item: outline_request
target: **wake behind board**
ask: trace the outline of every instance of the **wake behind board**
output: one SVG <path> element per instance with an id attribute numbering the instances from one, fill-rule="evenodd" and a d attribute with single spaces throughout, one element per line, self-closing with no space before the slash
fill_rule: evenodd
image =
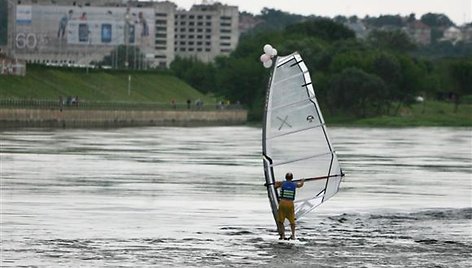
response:
<path id="1" fill-rule="evenodd" d="M 290 240 L 284 239 L 286 240 L 280 240 L 278 236 L 270 235 L 262 235 L 258 237 L 258 238 L 265 243 L 276 244 L 295 245 L 303 245 L 307 243 L 308 241 L 302 238 L 298 238 L 294 240 Z"/>
<path id="2" fill-rule="evenodd" d="M 306 244 L 306 241 L 304 241 L 297 239 L 282 239 L 282 240 L 277 238 L 277 243 L 281 244 L 292 245 L 302 245 Z"/>

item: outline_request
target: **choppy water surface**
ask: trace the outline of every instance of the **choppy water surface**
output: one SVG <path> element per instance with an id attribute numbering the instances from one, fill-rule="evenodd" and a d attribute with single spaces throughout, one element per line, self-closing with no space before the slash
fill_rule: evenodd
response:
<path id="1" fill-rule="evenodd" d="M 344 170 L 347 175 L 338 194 L 298 223 L 299 244 L 279 244 L 265 189 L 263 175 L 259 129 L 247 127 L 217 127 L 212 128 L 131 128 L 107 130 L 29 130 L 1 132 L 1 260 L 3 266 L 54 267 L 139 267 L 146 266 L 299 267 L 470 267 L 472 256 L 472 138 L 471 129 L 457 128 L 416 128 L 398 129 L 330 128 L 329 132 Z"/>

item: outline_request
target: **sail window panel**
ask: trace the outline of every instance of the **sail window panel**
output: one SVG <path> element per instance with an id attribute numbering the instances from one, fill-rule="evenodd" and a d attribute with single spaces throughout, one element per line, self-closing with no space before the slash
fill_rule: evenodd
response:
<path id="1" fill-rule="evenodd" d="M 286 64 L 288 61 L 293 60 L 293 55 L 288 55 L 290 56 L 278 56 L 277 59 L 277 63 L 276 61 L 277 67 L 279 67 Z M 293 62 L 295 62 L 294 60 Z"/>
<path id="2" fill-rule="evenodd" d="M 301 74 L 291 79 L 286 80 L 276 84 L 272 87 L 272 91 L 270 95 L 271 101 L 269 108 L 283 106 L 299 102 L 305 100 L 309 98 L 309 96 L 306 90 L 307 89 L 303 87 L 304 83 L 303 75 L 302 77 Z"/>
<path id="3" fill-rule="evenodd" d="M 279 165 L 273 166 L 273 174 L 275 180 L 279 180 L 285 178 L 285 174 L 288 172 L 292 172 L 294 176 L 294 179 L 309 178 L 327 176 L 329 171 L 329 167 L 331 163 L 331 154 L 325 154 L 318 157 L 305 159 L 292 162 L 284 162 Z"/>
<path id="4" fill-rule="evenodd" d="M 294 59 L 290 60 L 286 63 L 280 66 L 275 69 L 274 77 L 273 78 L 274 84 L 289 77 L 293 76 L 299 73 L 302 74 L 302 73 L 299 67 L 296 63 Z"/>
<path id="5" fill-rule="evenodd" d="M 339 174 L 341 174 L 341 166 L 339 165 L 338 158 L 334 152 L 333 154 L 333 164 L 331 165 L 331 169 L 330 173 L 334 175 Z"/>
<path id="6" fill-rule="evenodd" d="M 333 177 L 328 180 L 328 183 L 326 191 L 326 195 L 325 199 L 327 199 L 334 195 L 338 190 L 341 180 L 341 174 L 342 172 L 337 158 L 335 154 L 333 154 L 333 161 L 331 167 L 330 175 L 338 175 L 340 176 Z"/>
<path id="7" fill-rule="evenodd" d="M 296 193 L 296 200 L 294 201 L 301 200 L 307 200 L 315 198 L 319 193 L 323 191 L 326 186 L 326 179 L 321 180 L 309 181 L 308 181 L 304 183 L 304 186 L 300 188 L 297 188 Z"/>
<path id="8" fill-rule="evenodd" d="M 310 158 L 318 158 L 324 155 L 331 155 L 331 152 L 327 142 L 322 128 L 314 128 L 287 135 L 281 136 L 271 139 L 270 142 L 266 148 L 266 153 L 272 160 L 274 165 L 281 164 L 287 162 Z"/>
<path id="9" fill-rule="evenodd" d="M 296 218 L 300 218 L 301 217 L 307 213 L 311 211 L 316 207 L 322 203 L 323 199 L 323 197 L 321 196 L 319 197 L 308 200 L 303 201 L 298 203 L 295 203 L 295 214 Z"/>
<path id="10" fill-rule="evenodd" d="M 293 73 L 285 75 L 283 74 L 277 74 L 276 77 L 278 77 L 277 81 L 274 80 L 273 87 L 278 85 L 278 84 L 287 80 L 290 80 L 296 78 L 303 77 L 303 73 L 301 72 L 293 72 Z M 300 81 L 305 81 L 303 80 L 302 80 Z"/>
<path id="11" fill-rule="evenodd" d="M 331 163 L 331 154 L 325 154 L 318 157 L 305 159 L 292 162 L 284 162 L 272 168 L 274 179 L 279 180 L 284 178 L 287 172 L 292 172 L 294 176 L 294 179 L 308 178 L 319 177 L 327 176 L 329 171 L 329 167 Z"/>
<path id="12" fill-rule="evenodd" d="M 321 170 L 328 171 L 326 165 L 329 165 L 329 161 L 325 158 L 324 164 L 317 163 L 313 160 L 306 160 L 301 162 L 295 163 L 290 163 L 273 169 L 274 173 L 275 180 L 283 181 L 287 172 L 292 172 L 295 180 L 301 179 L 303 178 L 307 179 L 308 178 L 325 176 L 328 174 L 321 172 Z M 302 188 L 298 188 L 296 192 L 296 200 L 305 200 L 313 198 L 325 189 L 326 185 L 326 179 L 320 179 L 316 180 L 306 181 Z"/>
<path id="13" fill-rule="evenodd" d="M 340 165 L 337 158 L 336 154 L 333 153 L 333 164 L 331 166 L 330 174 L 333 175 L 341 174 L 341 170 Z"/>
<path id="14" fill-rule="evenodd" d="M 305 101 L 287 106 L 281 108 L 276 110 L 271 111 L 270 117 L 270 121 L 267 126 L 267 138 L 271 138 L 276 137 L 281 135 L 285 135 L 308 129 L 317 127 L 321 127 L 322 124 L 319 117 L 314 103 L 310 100 L 305 100 Z"/>
<path id="15" fill-rule="evenodd" d="M 327 148 L 323 148 L 307 145 L 305 146 L 309 148 L 294 148 L 296 147 L 287 148 L 282 145 L 273 145 L 269 147 L 268 146 L 267 150 L 269 154 L 271 153 L 272 164 L 270 166 L 275 167 L 293 162 L 302 161 L 308 159 L 315 159 L 315 161 L 319 161 L 324 158 L 331 155 L 331 152 L 325 152 Z M 323 168 L 323 172 L 328 173 L 329 169 L 322 167 L 318 168 Z M 305 151 L 297 152 L 297 150 L 302 150 L 304 149 L 308 149 L 311 151 Z"/>
<path id="16" fill-rule="evenodd" d="M 342 177 L 340 175 L 338 176 L 329 178 L 328 183 L 326 189 L 325 201 L 331 197 L 336 194 L 339 188 Z"/>

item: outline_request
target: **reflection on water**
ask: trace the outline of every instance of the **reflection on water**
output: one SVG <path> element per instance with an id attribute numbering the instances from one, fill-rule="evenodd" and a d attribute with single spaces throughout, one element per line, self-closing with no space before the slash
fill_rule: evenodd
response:
<path id="1" fill-rule="evenodd" d="M 259 266 L 318 265 L 322 267 L 371 266 L 401 267 L 408 266 L 466 267 L 472 254 L 472 198 L 472 136 L 470 128 L 412 128 L 400 129 L 330 128 L 329 132 L 346 176 L 339 194 L 299 221 L 299 236 L 304 244 L 278 244 L 263 179 L 259 129 L 247 127 L 214 127 L 209 128 L 130 128 L 106 130 L 30 130 L 1 132 L 1 212 L 2 266 L 111 266 L 231 266 Z"/>

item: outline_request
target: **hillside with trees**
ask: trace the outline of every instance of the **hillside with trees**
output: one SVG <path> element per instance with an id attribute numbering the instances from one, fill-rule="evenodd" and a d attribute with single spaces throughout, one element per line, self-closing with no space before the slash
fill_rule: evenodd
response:
<path id="1" fill-rule="evenodd" d="M 342 24 L 326 18 L 310 18 L 298 23 L 292 23 L 281 29 L 267 30 L 243 35 L 237 48 L 230 56 L 217 58 L 215 62 L 206 64 L 193 59 L 177 58 L 171 65 L 171 69 L 177 76 L 203 92 L 210 92 L 235 102 L 239 101 L 250 108 L 250 120 L 260 120 L 262 115 L 265 92 L 268 82 L 269 72 L 263 68 L 259 60 L 263 45 L 269 42 L 279 51 L 279 55 L 285 55 L 298 50 L 311 71 L 319 101 L 324 111 L 330 116 L 365 118 L 384 115 L 396 115 L 405 107 L 411 106 L 419 96 L 429 100 L 436 99 L 453 101 L 460 110 L 460 104 L 468 99 L 472 92 L 471 82 L 472 60 L 471 56 L 458 58 L 438 58 L 422 57 L 418 52 L 418 46 L 402 31 L 371 31 L 366 39 L 355 38 L 355 33 Z M 385 18 L 385 23 L 399 23 L 395 18 Z"/>

